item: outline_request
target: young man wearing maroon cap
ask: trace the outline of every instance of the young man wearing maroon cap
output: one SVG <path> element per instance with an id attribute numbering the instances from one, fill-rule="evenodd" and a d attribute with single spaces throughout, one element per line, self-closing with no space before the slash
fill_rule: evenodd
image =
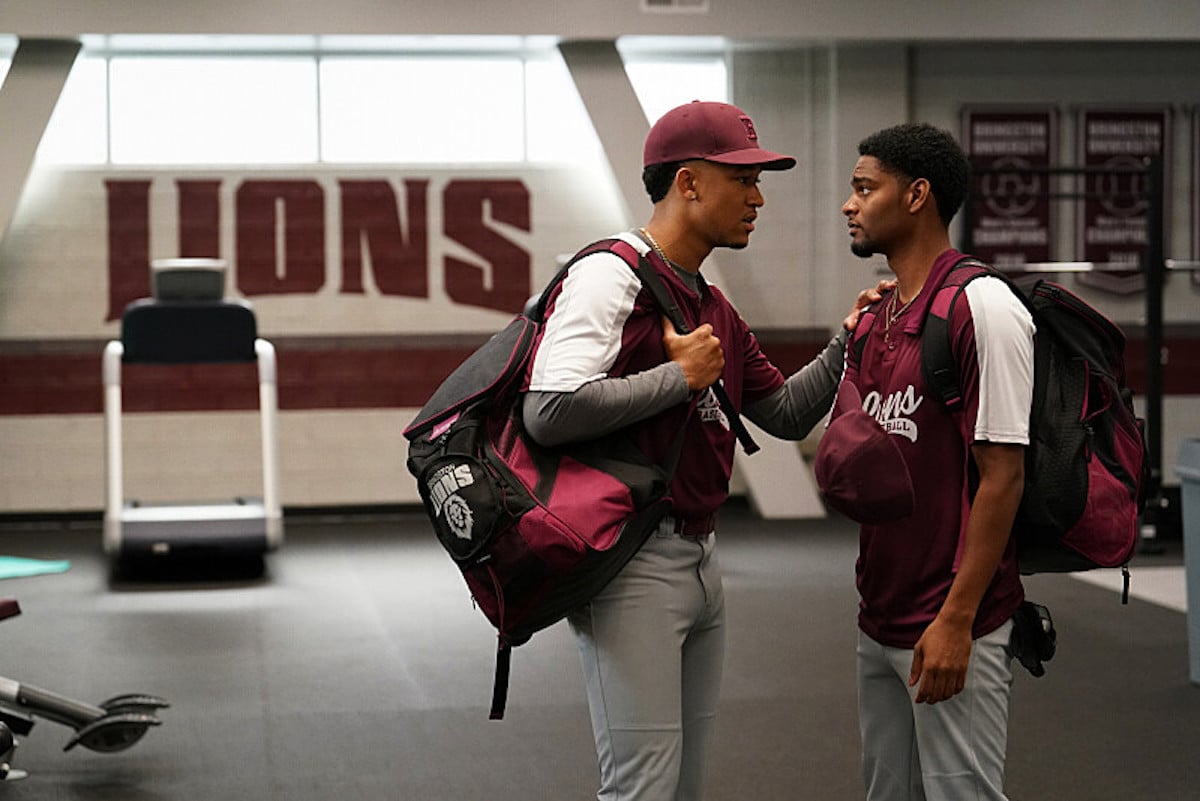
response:
<path id="1" fill-rule="evenodd" d="M 709 387 L 720 378 L 736 409 L 768 432 L 788 439 L 802 439 L 830 408 L 842 367 L 844 338 L 840 333 L 814 361 L 787 380 L 763 354 L 751 330 L 720 291 L 700 278 L 701 264 L 715 247 L 746 248 L 764 200 L 758 185 L 762 171 L 793 168 L 794 158 L 762 149 L 750 117 L 732 105 L 697 101 L 671 110 L 654 125 L 645 142 L 643 181 L 655 208 L 646 227 L 616 235 L 648 258 L 693 331 L 677 336 L 627 263 L 610 252 L 596 252 L 576 262 L 547 305 L 547 319 L 530 373 L 523 417 L 531 436 L 546 445 L 592 439 L 624 428 L 649 459 L 669 465 L 682 429 L 683 437 L 670 487 L 673 511 L 621 573 L 569 621 L 580 649 L 601 774 L 601 801 L 698 801 L 702 798 L 705 755 L 712 736 L 724 651 L 724 603 L 713 534 L 716 514 L 727 495 L 736 437 Z"/>
<path id="2" fill-rule="evenodd" d="M 862 525 L 856 573 L 860 596 L 858 678 L 864 778 L 869 801 L 993 801 L 1002 798 L 1011 681 L 1009 638 L 1023 591 L 1010 532 L 1023 488 L 1023 467 L 1031 400 L 1034 323 L 1023 305 L 1000 279 L 984 277 L 968 284 L 950 319 L 952 347 L 961 377 L 962 405 L 953 412 L 926 387 L 921 368 L 921 329 L 934 295 L 961 254 L 951 247 L 948 226 L 968 191 L 969 161 L 950 134 L 921 123 L 884 129 L 862 141 L 851 181 L 852 193 L 843 206 L 855 255 L 883 254 L 897 279 L 897 287 L 883 299 L 861 347 L 851 347 L 843 383 L 856 385 L 864 411 L 873 416 L 898 446 L 914 489 L 910 515 Z"/>

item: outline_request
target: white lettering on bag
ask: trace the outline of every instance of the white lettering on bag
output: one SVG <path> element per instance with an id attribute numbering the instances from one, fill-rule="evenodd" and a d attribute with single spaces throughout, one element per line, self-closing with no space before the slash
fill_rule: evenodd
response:
<path id="1" fill-rule="evenodd" d="M 447 500 L 456 494 L 458 489 L 471 485 L 475 482 L 468 463 L 467 464 L 449 465 L 440 469 L 430 478 L 426 484 L 435 515 L 440 514 L 443 506 Z"/>

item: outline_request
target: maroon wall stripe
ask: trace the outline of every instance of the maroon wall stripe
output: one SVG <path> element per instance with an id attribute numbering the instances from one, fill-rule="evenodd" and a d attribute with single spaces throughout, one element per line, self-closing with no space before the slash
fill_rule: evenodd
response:
<path id="1" fill-rule="evenodd" d="M 343 340 L 284 338 L 275 343 L 278 353 L 278 397 L 281 410 L 420 407 L 449 372 L 483 342 L 484 337 L 362 337 Z M 72 342 L 70 348 L 47 348 L 44 343 L 5 343 L 0 350 L 0 415 L 97 414 L 102 412 L 101 354 L 104 342 Z M 255 364 L 220 364 L 212 365 L 123 365 L 123 408 L 129 412 L 164 411 L 253 410 L 258 406 L 257 375 Z M 1164 393 L 1200 395 L 1200 333 L 1166 339 L 1170 360 L 1164 371 Z M 804 365 L 825 345 L 826 339 L 806 333 L 790 340 L 776 334 L 763 338 L 763 349 L 786 374 Z M 1131 338 L 1126 355 L 1129 383 L 1138 394 L 1144 390 L 1144 341 Z"/>

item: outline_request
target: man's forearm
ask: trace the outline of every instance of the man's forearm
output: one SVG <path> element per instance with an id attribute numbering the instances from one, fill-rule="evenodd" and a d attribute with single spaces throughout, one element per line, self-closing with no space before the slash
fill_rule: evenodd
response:
<path id="1" fill-rule="evenodd" d="M 586 383 L 574 392 L 553 392 L 529 391 L 523 401 L 523 421 L 528 432 L 539 444 L 551 446 L 597 438 L 647 418 L 687 400 L 689 392 L 683 370 L 675 362 L 666 362 L 649 370 L 623 377 L 601 379 Z"/>
<path id="2" fill-rule="evenodd" d="M 980 472 L 980 482 L 970 510 L 961 562 L 942 610 L 947 619 L 959 622 L 973 623 L 979 604 L 992 580 L 1009 540 L 1013 523 L 1023 490 L 1023 470 L 1024 448 L 1018 445 L 977 445 L 973 450 Z"/>
<path id="3" fill-rule="evenodd" d="M 834 399 L 844 366 L 844 351 L 848 333 L 843 329 L 832 339 L 818 356 L 790 377 L 776 393 L 747 407 L 744 415 L 765 431 L 777 437 L 794 440 L 803 439 L 828 412 Z"/>

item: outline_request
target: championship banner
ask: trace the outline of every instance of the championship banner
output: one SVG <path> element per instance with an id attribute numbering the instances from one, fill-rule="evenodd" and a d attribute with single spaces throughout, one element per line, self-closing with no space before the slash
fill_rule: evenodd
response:
<path id="1" fill-rule="evenodd" d="M 962 113 L 963 144 L 974 169 L 969 209 L 971 250 L 981 259 L 1013 273 L 1020 264 L 1050 261 L 1053 234 L 1049 193 L 1051 175 L 1027 169 L 1052 167 L 1057 150 L 1057 110 L 1052 107 L 1006 107 L 981 105 L 964 107 Z M 993 171 L 1012 167 L 1012 172 Z"/>
<path id="2" fill-rule="evenodd" d="M 1137 293 L 1145 288 L 1144 260 L 1148 239 L 1148 176 L 1136 173 L 1083 175 L 1082 182 L 1084 195 L 1077 224 L 1077 249 L 1080 260 L 1101 264 L 1129 264 L 1129 271 L 1097 271 L 1080 274 L 1080 281 L 1104 290 L 1122 294 Z M 1078 129 L 1079 161 L 1081 166 L 1096 168 L 1140 169 L 1149 155 L 1163 159 L 1163 203 L 1169 195 L 1167 182 L 1171 170 L 1168 159 L 1171 110 L 1167 107 L 1125 109 L 1087 108 L 1080 111 Z M 1163 220 L 1168 218 L 1164 207 Z"/>

